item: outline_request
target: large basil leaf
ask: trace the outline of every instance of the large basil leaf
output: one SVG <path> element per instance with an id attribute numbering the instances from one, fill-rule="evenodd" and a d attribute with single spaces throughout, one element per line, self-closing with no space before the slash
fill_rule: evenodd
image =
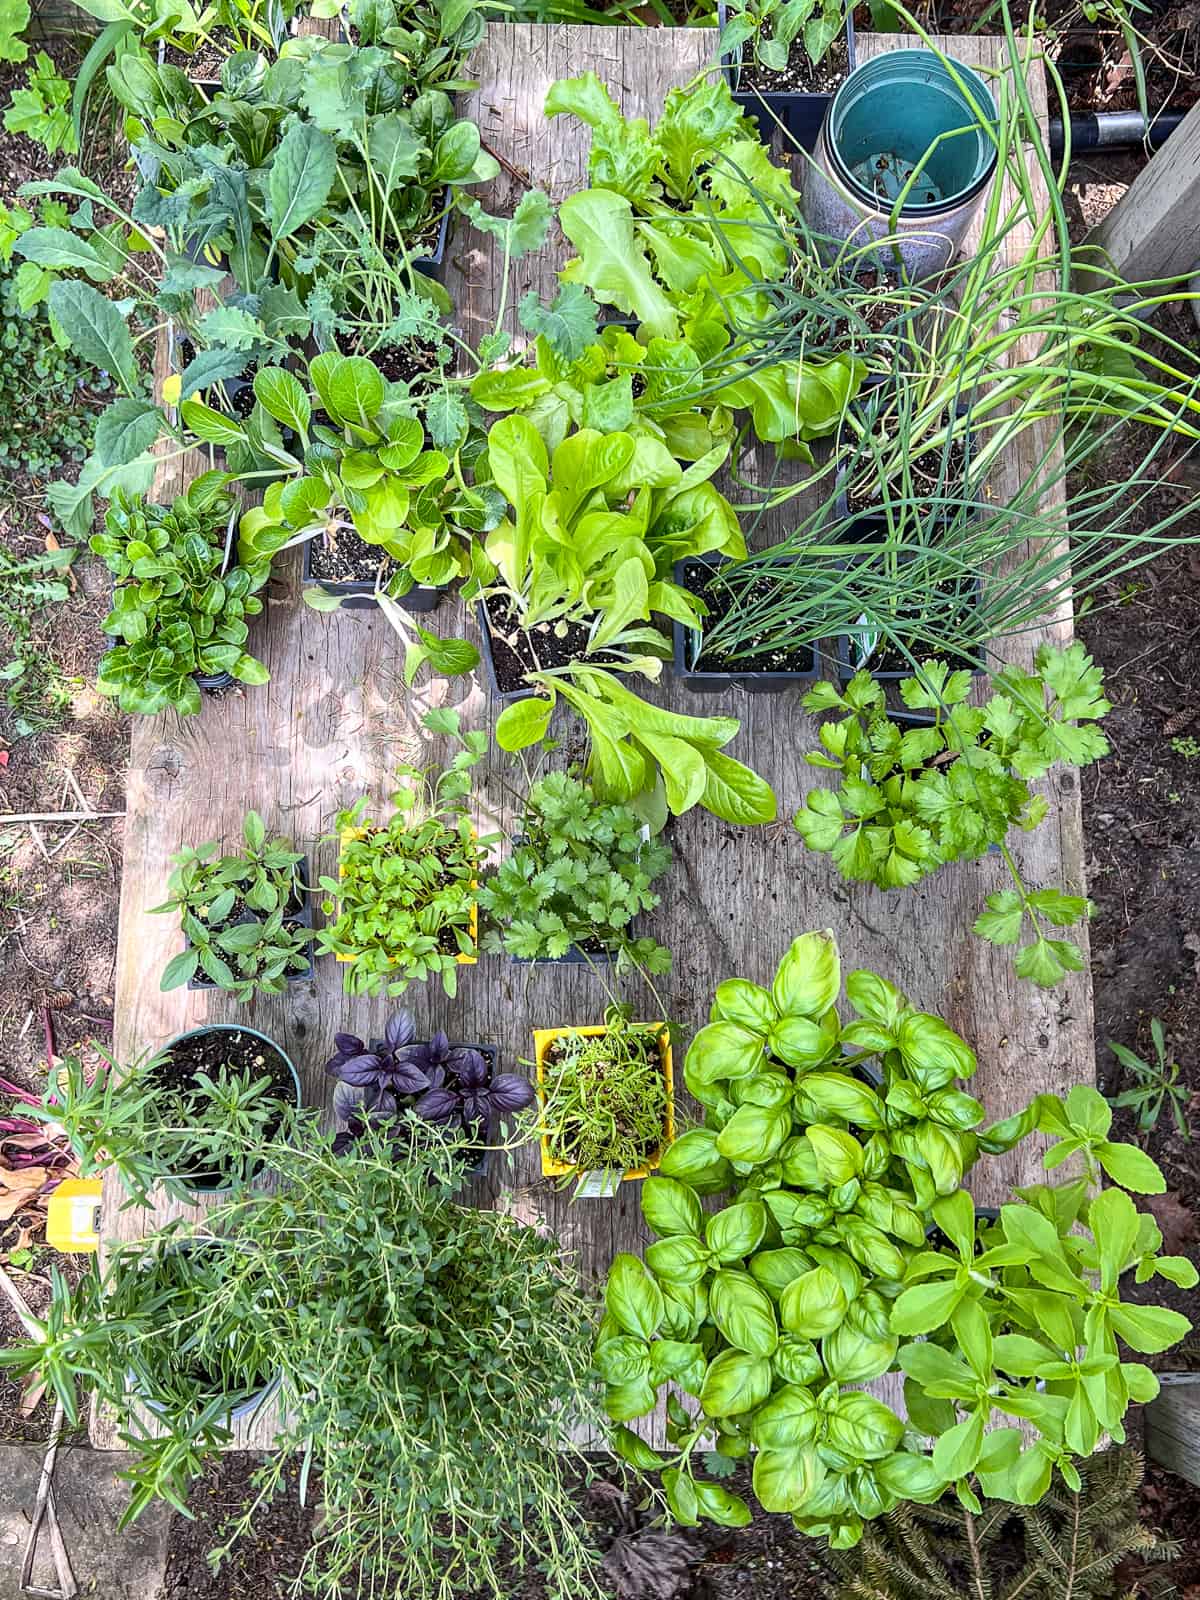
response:
<path id="1" fill-rule="evenodd" d="M 654 1409 L 657 1402 L 656 1388 L 645 1377 L 622 1384 L 607 1387 L 604 1400 L 606 1413 L 614 1421 L 625 1422 L 647 1414 Z"/>
<path id="2" fill-rule="evenodd" d="M 817 1440 L 821 1425 L 821 1414 L 814 1396 L 807 1387 L 787 1386 L 775 1392 L 757 1411 L 751 1423 L 751 1435 L 758 1449 L 787 1449 L 802 1448 Z"/>
<path id="3" fill-rule="evenodd" d="M 763 1508 L 769 1512 L 790 1513 L 798 1512 L 809 1506 L 824 1471 L 814 1449 L 761 1449 L 755 1459 L 752 1478 L 754 1492 Z"/>
<path id="4" fill-rule="evenodd" d="M 845 1317 L 848 1302 L 841 1283 L 829 1267 L 819 1266 L 807 1272 L 787 1286 L 780 1299 L 780 1320 L 788 1331 L 810 1339 L 823 1338 L 840 1326 Z"/>
<path id="5" fill-rule="evenodd" d="M 689 1234 L 659 1240 L 646 1248 L 646 1261 L 656 1277 L 673 1288 L 697 1283 L 705 1276 L 710 1264 L 709 1250 L 694 1236 Z"/>
<path id="6" fill-rule="evenodd" d="M 763 1063 L 764 1045 L 762 1035 L 742 1025 L 729 1022 L 716 1022 L 705 1026 L 694 1037 L 685 1057 L 685 1070 L 689 1078 L 709 1083 L 721 1080 L 742 1078 L 756 1071 Z"/>
<path id="7" fill-rule="evenodd" d="M 884 1129 L 883 1106 L 877 1094 L 867 1086 L 845 1074 L 833 1072 L 807 1073 L 797 1087 L 797 1104 L 806 1119 L 813 1122 L 838 1121 L 876 1130 Z"/>
<path id="8" fill-rule="evenodd" d="M 714 1017 L 737 1024 L 751 1031 L 765 1034 L 776 1020 L 778 1012 L 771 994 L 761 986 L 744 979 L 736 978 L 723 981 L 716 988 L 713 1006 Z"/>
<path id="9" fill-rule="evenodd" d="M 791 1131 L 792 1115 L 790 1106 L 763 1107 L 748 1105 L 739 1108 L 718 1135 L 717 1150 L 730 1161 L 756 1165 L 766 1162 L 779 1151 Z"/>
<path id="10" fill-rule="evenodd" d="M 772 1359 L 774 1370 L 785 1383 L 791 1385 L 803 1385 L 814 1384 L 823 1378 L 825 1372 L 821 1357 L 812 1341 L 792 1334 L 784 1334 L 780 1338 Z"/>
<path id="11" fill-rule="evenodd" d="M 741 1260 L 753 1253 L 763 1239 L 767 1225 L 767 1213 L 762 1201 L 748 1200 L 730 1206 L 710 1217 L 706 1224 L 706 1239 L 709 1251 L 720 1263 L 730 1263 Z"/>
<path id="12" fill-rule="evenodd" d="M 661 1175 L 688 1185 L 699 1193 L 715 1193 L 731 1184 L 734 1175 L 732 1167 L 720 1154 L 716 1147 L 717 1134 L 714 1130 L 698 1128 L 690 1130 L 678 1138 L 664 1151 L 659 1168 Z"/>
<path id="13" fill-rule="evenodd" d="M 752 1519 L 750 1509 L 744 1500 L 719 1484 L 703 1481 L 693 1481 L 698 1511 L 704 1517 L 720 1526 L 735 1528 L 748 1526 Z"/>
<path id="14" fill-rule="evenodd" d="M 831 931 L 802 934 L 795 939 L 779 966 L 772 984 L 772 997 L 779 1012 L 784 1015 L 796 1015 L 816 1019 L 822 1017 L 836 1002 L 841 988 L 840 965 L 837 943 Z"/>
<path id="15" fill-rule="evenodd" d="M 777 1300 L 790 1283 L 812 1268 L 814 1262 L 804 1251 L 794 1246 L 758 1252 L 753 1255 L 747 1264 L 754 1279 Z"/>
<path id="16" fill-rule="evenodd" d="M 640 1259 L 628 1253 L 620 1253 L 614 1260 L 605 1289 L 605 1308 L 626 1332 L 648 1342 L 652 1338 L 663 1318 L 663 1293 Z"/>
<path id="17" fill-rule="evenodd" d="M 643 1183 L 641 1202 L 644 1219 L 653 1231 L 661 1237 L 691 1234 L 700 1235 L 703 1222 L 703 1215 L 698 1200 L 691 1189 L 669 1177 L 651 1176 Z"/>
<path id="18" fill-rule="evenodd" d="M 718 1271 L 709 1286 L 710 1316 L 730 1345 L 754 1355 L 769 1357 L 774 1353 L 778 1339 L 778 1330 L 773 1303 L 765 1291 L 747 1273 L 727 1270 Z"/>
<path id="19" fill-rule="evenodd" d="M 903 1437 L 903 1422 L 884 1402 L 864 1392 L 851 1390 L 842 1393 L 827 1420 L 827 1438 L 829 1443 L 853 1459 L 861 1461 L 877 1459 L 891 1453 Z"/>
<path id="20" fill-rule="evenodd" d="M 594 1364 L 601 1377 L 610 1385 L 619 1385 L 646 1378 L 650 1375 L 650 1349 L 643 1340 L 629 1335 L 621 1335 L 598 1344 L 594 1358 Z"/>
<path id="21" fill-rule="evenodd" d="M 772 1369 L 769 1360 L 736 1349 L 722 1352 L 708 1365 L 700 1397 L 706 1415 L 717 1417 L 737 1415 L 754 1410 L 764 1402 L 770 1393 L 772 1381 Z"/>

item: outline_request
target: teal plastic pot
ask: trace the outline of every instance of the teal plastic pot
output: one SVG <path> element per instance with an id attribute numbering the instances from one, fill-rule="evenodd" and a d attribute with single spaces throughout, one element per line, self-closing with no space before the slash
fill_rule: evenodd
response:
<path id="1" fill-rule="evenodd" d="M 278 1043 L 260 1031 L 242 1024 L 224 1023 L 211 1023 L 199 1026 L 173 1038 L 163 1047 L 163 1054 L 167 1053 L 175 1046 L 195 1036 L 226 1032 L 248 1035 L 261 1041 L 277 1053 L 286 1065 L 294 1086 L 295 1105 L 298 1109 L 302 1104 L 302 1090 L 299 1076 L 291 1059 Z M 228 1186 L 196 1182 L 184 1177 L 183 1181 L 192 1194 L 216 1195 L 230 1194 L 231 1190 Z"/>
<path id="2" fill-rule="evenodd" d="M 837 91 L 826 114 L 813 159 L 804 176 L 803 213 L 815 234 L 856 249 L 874 240 L 888 240 L 876 254 L 881 266 L 899 265 L 913 281 L 945 268 L 956 254 L 997 168 L 995 101 L 981 78 L 970 68 L 926 50 L 891 50 L 859 66 Z M 908 190 L 893 228 L 891 214 L 904 190 Z"/>

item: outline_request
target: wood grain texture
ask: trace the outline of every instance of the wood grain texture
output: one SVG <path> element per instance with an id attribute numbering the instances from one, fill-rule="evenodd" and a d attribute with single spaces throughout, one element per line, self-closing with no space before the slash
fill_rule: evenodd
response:
<path id="1" fill-rule="evenodd" d="M 1143 282 L 1191 272 L 1200 264 L 1200 107 L 1193 107 L 1165 145 L 1156 153 L 1109 212 L 1087 237 L 1086 244 L 1104 250 L 1119 275 L 1131 282 Z"/>
<path id="2" fill-rule="evenodd" d="M 1145 1450 L 1149 1458 L 1195 1485 L 1200 1486 L 1200 1375 L 1192 1373 L 1160 1374 L 1161 1393 L 1144 1408 Z"/>
<path id="3" fill-rule="evenodd" d="M 117 976 L 116 1050 L 123 1060 L 206 1019 L 246 1021 L 279 1041 L 295 1060 L 309 1103 L 329 1105 L 322 1069 L 337 1028 L 377 1034 L 392 1008 L 386 1001 L 345 1000 L 333 960 L 318 962 L 316 981 L 242 1007 L 219 994 L 160 994 L 158 975 L 181 941 L 171 919 L 144 915 L 164 897 L 169 855 L 182 843 L 235 834 L 251 805 L 316 858 L 318 872 L 334 871 L 335 848 L 324 836 L 337 810 L 364 792 L 383 802 L 399 760 L 437 760 L 443 746 L 420 733 L 420 716 L 431 704 L 457 704 L 466 726 L 488 726 L 496 712 L 481 681 L 436 682 L 405 696 L 398 643 L 381 617 L 367 613 L 318 615 L 298 601 L 299 553 L 292 551 L 278 565 L 265 624 L 250 641 L 272 671 L 269 685 L 206 702 L 199 717 L 138 720 L 133 729 Z M 715 983 L 732 974 L 766 982 L 794 934 L 822 926 L 837 932 L 847 970 L 864 965 L 899 983 L 915 1004 L 944 1016 L 979 1052 L 975 1091 L 996 1118 L 1024 1104 L 1033 1093 L 1094 1077 L 1090 987 L 1085 974 L 1047 995 L 1015 980 L 1009 959 L 970 932 L 986 893 L 1004 886 L 999 861 L 950 866 L 914 890 L 890 895 L 842 881 L 826 857 L 808 854 L 787 821 L 819 778 L 801 759 L 816 737 L 795 689 L 778 696 L 696 697 L 669 681 L 652 697 L 685 713 L 732 708 L 744 723 L 729 752 L 755 766 L 776 788 L 781 826 L 739 830 L 697 810 L 670 827 L 677 860 L 649 929 L 675 952 L 674 970 L 659 982 L 661 1002 L 689 1036 L 705 1021 Z M 470 66 L 480 86 L 464 100 L 489 145 L 559 200 L 585 182 L 587 138 L 573 117 L 544 120 L 540 108 L 551 81 L 592 68 L 610 84 L 627 113 L 654 116 L 667 89 L 692 78 L 711 58 L 712 34 L 704 32 L 492 25 Z M 423 1029 L 444 1025 L 454 1039 L 497 1043 L 507 1066 L 531 1056 L 533 1027 L 599 1021 L 608 998 L 597 976 L 585 967 L 526 967 L 493 956 L 461 971 L 458 1000 L 448 1003 L 434 986 L 415 986 L 404 998 Z M 640 1184 L 626 1182 L 615 1199 L 574 1204 L 538 1177 L 536 1146 L 512 1158 L 510 1207 L 526 1221 L 554 1229 L 578 1259 L 585 1282 L 601 1279 L 616 1251 L 641 1249 Z M 1071 774 L 1047 788 L 1051 816 L 1017 851 L 1028 882 L 1083 889 L 1078 787 Z M 459 224 L 450 246 L 449 286 L 471 342 L 493 327 L 500 290 L 495 244 Z M 528 287 L 551 294 L 566 245 L 556 230 L 544 250 L 517 264 L 504 325 L 518 335 L 514 306 Z M 478 827 L 486 833 L 509 819 L 510 764 L 498 755 L 480 780 Z M 1024 1150 L 982 1168 L 977 1197 L 986 1203 L 1036 1175 L 1036 1161 Z M 104 1236 L 134 1238 L 180 1208 L 123 1211 L 113 1184 L 105 1185 Z M 480 197 L 493 214 L 510 212 L 522 186 L 506 169 Z M 1003 41 L 958 38 L 946 42 L 963 60 L 1001 64 Z M 459 605 L 444 604 L 434 619 L 439 632 L 475 632 Z M 661 1015 L 659 999 L 635 986 L 626 991 L 643 1018 Z M 239 1446 L 268 1444 L 276 1419 L 265 1413 Z M 1040 637 L 1069 637 L 1069 618 L 1019 645 L 1026 657 Z M 107 1420 L 96 1421 L 93 1442 L 108 1449 L 119 1444 Z M 867 36 L 859 45 L 863 57 L 898 41 Z M 163 474 L 160 497 L 185 480 Z M 1026 462 L 1014 459 L 1003 470 L 1015 481 Z"/>

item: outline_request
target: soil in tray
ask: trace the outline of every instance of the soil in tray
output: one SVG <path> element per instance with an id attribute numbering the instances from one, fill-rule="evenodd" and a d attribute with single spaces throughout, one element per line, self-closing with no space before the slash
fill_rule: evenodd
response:
<path id="1" fill-rule="evenodd" d="M 397 570 L 397 563 L 379 547 L 368 544 L 352 529 L 341 529 L 327 540 L 325 536 L 315 536 L 311 542 L 310 568 L 312 577 L 323 582 L 351 582 L 386 585 Z"/>
<path id="2" fill-rule="evenodd" d="M 581 624 L 569 625 L 561 638 L 549 624 L 539 626 L 531 635 L 520 627 L 508 602 L 503 597 L 491 596 L 485 603 L 490 624 L 492 658 L 497 684 L 501 692 L 509 692 L 528 687 L 524 682 L 525 672 L 563 666 L 586 655 L 590 628 Z M 588 656 L 589 660 L 600 663 L 612 658 L 602 651 Z"/>
<path id="3" fill-rule="evenodd" d="M 752 46 L 744 46 L 743 60 L 735 85 L 737 92 L 832 94 L 844 80 L 849 70 L 849 56 L 847 40 L 844 31 L 817 64 L 812 63 L 799 36 L 793 41 L 787 66 L 783 71 L 775 72 L 765 68 L 753 57 Z"/>
<path id="4" fill-rule="evenodd" d="M 210 385 L 205 392 L 206 402 L 215 409 L 244 421 L 249 418 L 254 408 L 256 398 L 252 387 L 255 371 L 254 366 L 248 365 L 237 378 Z M 180 366 L 185 369 L 194 360 L 196 353 L 195 346 L 189 338 L 184 337 L 179 340 Z M 230 392 L 229 386 L 235 383 L 245 385 Z"/>
<path id="5" fill-rule="evenodd" d="M 339 352 L 346 356 L 364 355 L 373 362 L 387 381 L 410 383 L 435 371 L 438 365 L 436 347 L 414 340 L 403 346 L 382 346 L 369 351 L 363 349 L 361 339 L 353 332 L 334 334 L 334 341 Z"/>
<path id="6" fill-rule="evenodd" d="M 953 669 L 975 670 L 980 647 L 977 641 L 976 596 L 974 591 L 962 595 L 951 582 L 936 587 L 936 592 L 951 601 L 958 600 L 956 608 L 938 606 L 936 621 L 937 631 L 943 638 L 954 637 L 962 641 L 959 649 L 949 646 L 936 649 L 914 640 L 907 640 L 908 655 L 889 639 L 883 636 L 867 660 L 861 661 L 857 637 L 849 640 L 849 662 L 853 671 L 865 668 L 874 674 L 889 673 L 912 674 L 912 657 L 919 661 L 936 655 Z M 905 621 L 920 621 L 919 613 L 899 608 L 894 615 L 893 631 L 903 637 Z"/>
<path id="7" fill-rule="evenodd" d="M 683 571 L 684 585 L 690 593 L 703 600 L 708 608 L 706 626 L 712 627 L 726 617 L 735 604 L 751 606 L 768 601 L 779 587 L 767 573 L 734 590 L 721 580 L 719 571 L 699 562 L 685 564 Z M 789 648 L 776 647 L 759 654 L 740 653 L 734 658 L 707 647 L 696 660 L 688 662 L 688 670 L 719 673 L 788 672 L 811 674 L 814 666 L 812 644 L 798 644 Z"/>
<path id="8" fill-rule="evenodd" d="M 186 52 L 172 45 L 164 46 L 163 64 L 174 66 L 183 71 L 192 82 L 206 82 L 219 80 L 222 67 L 231 54 L 242 48 L 238 39 L 228 30 L 216 30 L 211 38 L 201 43 L 194 52 Z"/>
<path id="9" fill-rule="evenodd" d="M 232 1073 L 250 1073 L 253 1079 L 270 1078 L 268 1093 L 281 1102 L 280 1116 L 270 1124 L 269 1133 L 273 1133 L 282 1120 L 282 1108 L 295 1099 L 295 1084 L 286 1062 L 278 1050 L 266 1041 L 248 1032 L 222 1029 L 211 1033 L 195 1034 L 174 1044 L 153 1072 L 153 1081 L 159 1087 L 178 1091 L 191 1100 L 190 1088 L 196 1076 L 202 1072 L 214 1080 L 222 1068 Z M 215 1186 L 224 1181 L 226 1174 L 215 1170 L 195 1170 L 186 1174 L 187 1181 L 200 1185 Z"/>
<path id="10" fill-rule="evenodd" d="M 912 460 L 909 465 L 909 482 L 893 482 L 893 497 L 909 492 L 914 497 L 927 493 L 931 496 L 947 495 L 955 499 L 963 497 L 967 491 L 969 458 L 966 445 L 960 436 L 950 440 L 949 450 L 939 447 L 926 452 Z M 881 505 L 883 498 L 880 485 L 863 477 L 860 470 L 848 488 L 848 503 L 852 511 L 862 511 Z"/>

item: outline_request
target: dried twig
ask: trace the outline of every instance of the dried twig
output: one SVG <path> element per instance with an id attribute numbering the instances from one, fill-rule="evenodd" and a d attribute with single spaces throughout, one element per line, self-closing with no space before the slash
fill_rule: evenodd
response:
<path id="1" fill-rule="evenodd" d="M 22 1567 L 20 1586 L 22 1592 L 52 1600 L 72 1600 L 79 1592 L 57 1516 L 53 1490 L 53 1476 L 64 1419 L 64 1407 L 60 1398 L 55 1405 L 50 1435 L 44 1459 Z M 32 1585 L 31 1578 L 38 1537 L 43 1521 L 47 1526 L 59 1587 L 55 1591 Z"/>
<path id="2" fill-rule="evenodd" d="M 0 827 L 10 824 L 64 823 L 122 818 L 127 814 L 123 811 L 100 812 L 85 811 L 79 812 L 0 814 Z"/>

